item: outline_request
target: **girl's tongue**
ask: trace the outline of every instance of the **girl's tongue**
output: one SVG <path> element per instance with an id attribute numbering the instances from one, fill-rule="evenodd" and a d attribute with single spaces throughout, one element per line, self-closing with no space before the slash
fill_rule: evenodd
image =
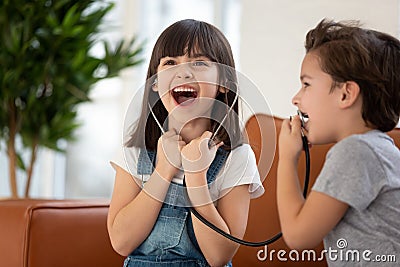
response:
<path id="1" fill-rule="evenodd" d="M 178 89 L 172 91 L 172 95 L 177 103 L 180 105 L 188 105 L 192 103 L 197 97 L 197 93 L 195 90 L 191 89 L 182 89 L 178 88 Z"/>

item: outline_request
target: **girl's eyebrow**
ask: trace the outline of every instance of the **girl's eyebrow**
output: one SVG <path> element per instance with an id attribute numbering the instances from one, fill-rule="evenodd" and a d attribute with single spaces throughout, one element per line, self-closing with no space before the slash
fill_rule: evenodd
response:
<path id="1" fill-rule="evenodd" d="M 209 57 L 207 55 L 203 54 L 193 54 L 192 57 L 189 57 L 194 59 L 199 58 L 205 58 L 209 59 Z"/>
<path id="2" fill-rule="evenodd" d="M 203 54 L 194 54 L 190 57 L 188 58 L 193 59 L 203 58 L 210 59 L 207 55 Z M 174 59 L 179 57 L 181 56 L 164 56 L 166 57 L 162 57 L 161 60 L 170 59 Z"/>

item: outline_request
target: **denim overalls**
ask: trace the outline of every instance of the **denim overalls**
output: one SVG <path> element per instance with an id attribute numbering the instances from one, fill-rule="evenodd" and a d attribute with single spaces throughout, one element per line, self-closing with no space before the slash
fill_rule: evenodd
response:
<path id="1" fill-rule="evenodd" d="M 183 186 L 179 184 L 171 182 L 170 186 L 156 222 L 149 236 L 144 240 L 142 244 L 133 251 L 125 260 L 124 267 L 142 267 L 151 266 L 180 267 L 203 266 L 209 266 L 206 260 L 201 252 L 194 233 L 190 212 L 187 207 L 191 203 L 188 203 Z M 149 174 L 153 172 L 156 155 L 155 151 L 148 151 L 141 148 L 137 165 L 137 171 L 138 175 Z M 207 180 L 209 184 L 215 180 L 216 176 L 223 165 L 229 153 L 221 149 L 218 149 L 216 155 L 207 172 Z M 230 262 L 227 266 L 232 266 Z"/>

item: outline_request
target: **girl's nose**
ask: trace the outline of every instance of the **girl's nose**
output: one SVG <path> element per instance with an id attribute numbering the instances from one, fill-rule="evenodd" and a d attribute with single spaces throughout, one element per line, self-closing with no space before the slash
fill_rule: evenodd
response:
<path id="1" fill-rule="evenodd" d="M 177 66 L 177 70 L 176 75 L 177 78 L 185 79 L 189 79 L 193 77 L 193 74 L 190 69 L 190 65 L 189 67 L 188 64 L 182 64 L 182 66 Z"/>

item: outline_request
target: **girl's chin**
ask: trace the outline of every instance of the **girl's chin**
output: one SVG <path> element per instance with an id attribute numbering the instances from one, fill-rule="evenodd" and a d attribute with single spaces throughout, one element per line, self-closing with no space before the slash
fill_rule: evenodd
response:
<path id="1" fill-rule="evenodd" d="M 209 112 L 205 111 L 195 110 L 179 110 L 175 109 L 175 112 L 169 113 L 169 118 L 174 120 L 175 123 L 182 124 L 182 125 L 201 119 L 210 119 L 210 115 Z"/>

